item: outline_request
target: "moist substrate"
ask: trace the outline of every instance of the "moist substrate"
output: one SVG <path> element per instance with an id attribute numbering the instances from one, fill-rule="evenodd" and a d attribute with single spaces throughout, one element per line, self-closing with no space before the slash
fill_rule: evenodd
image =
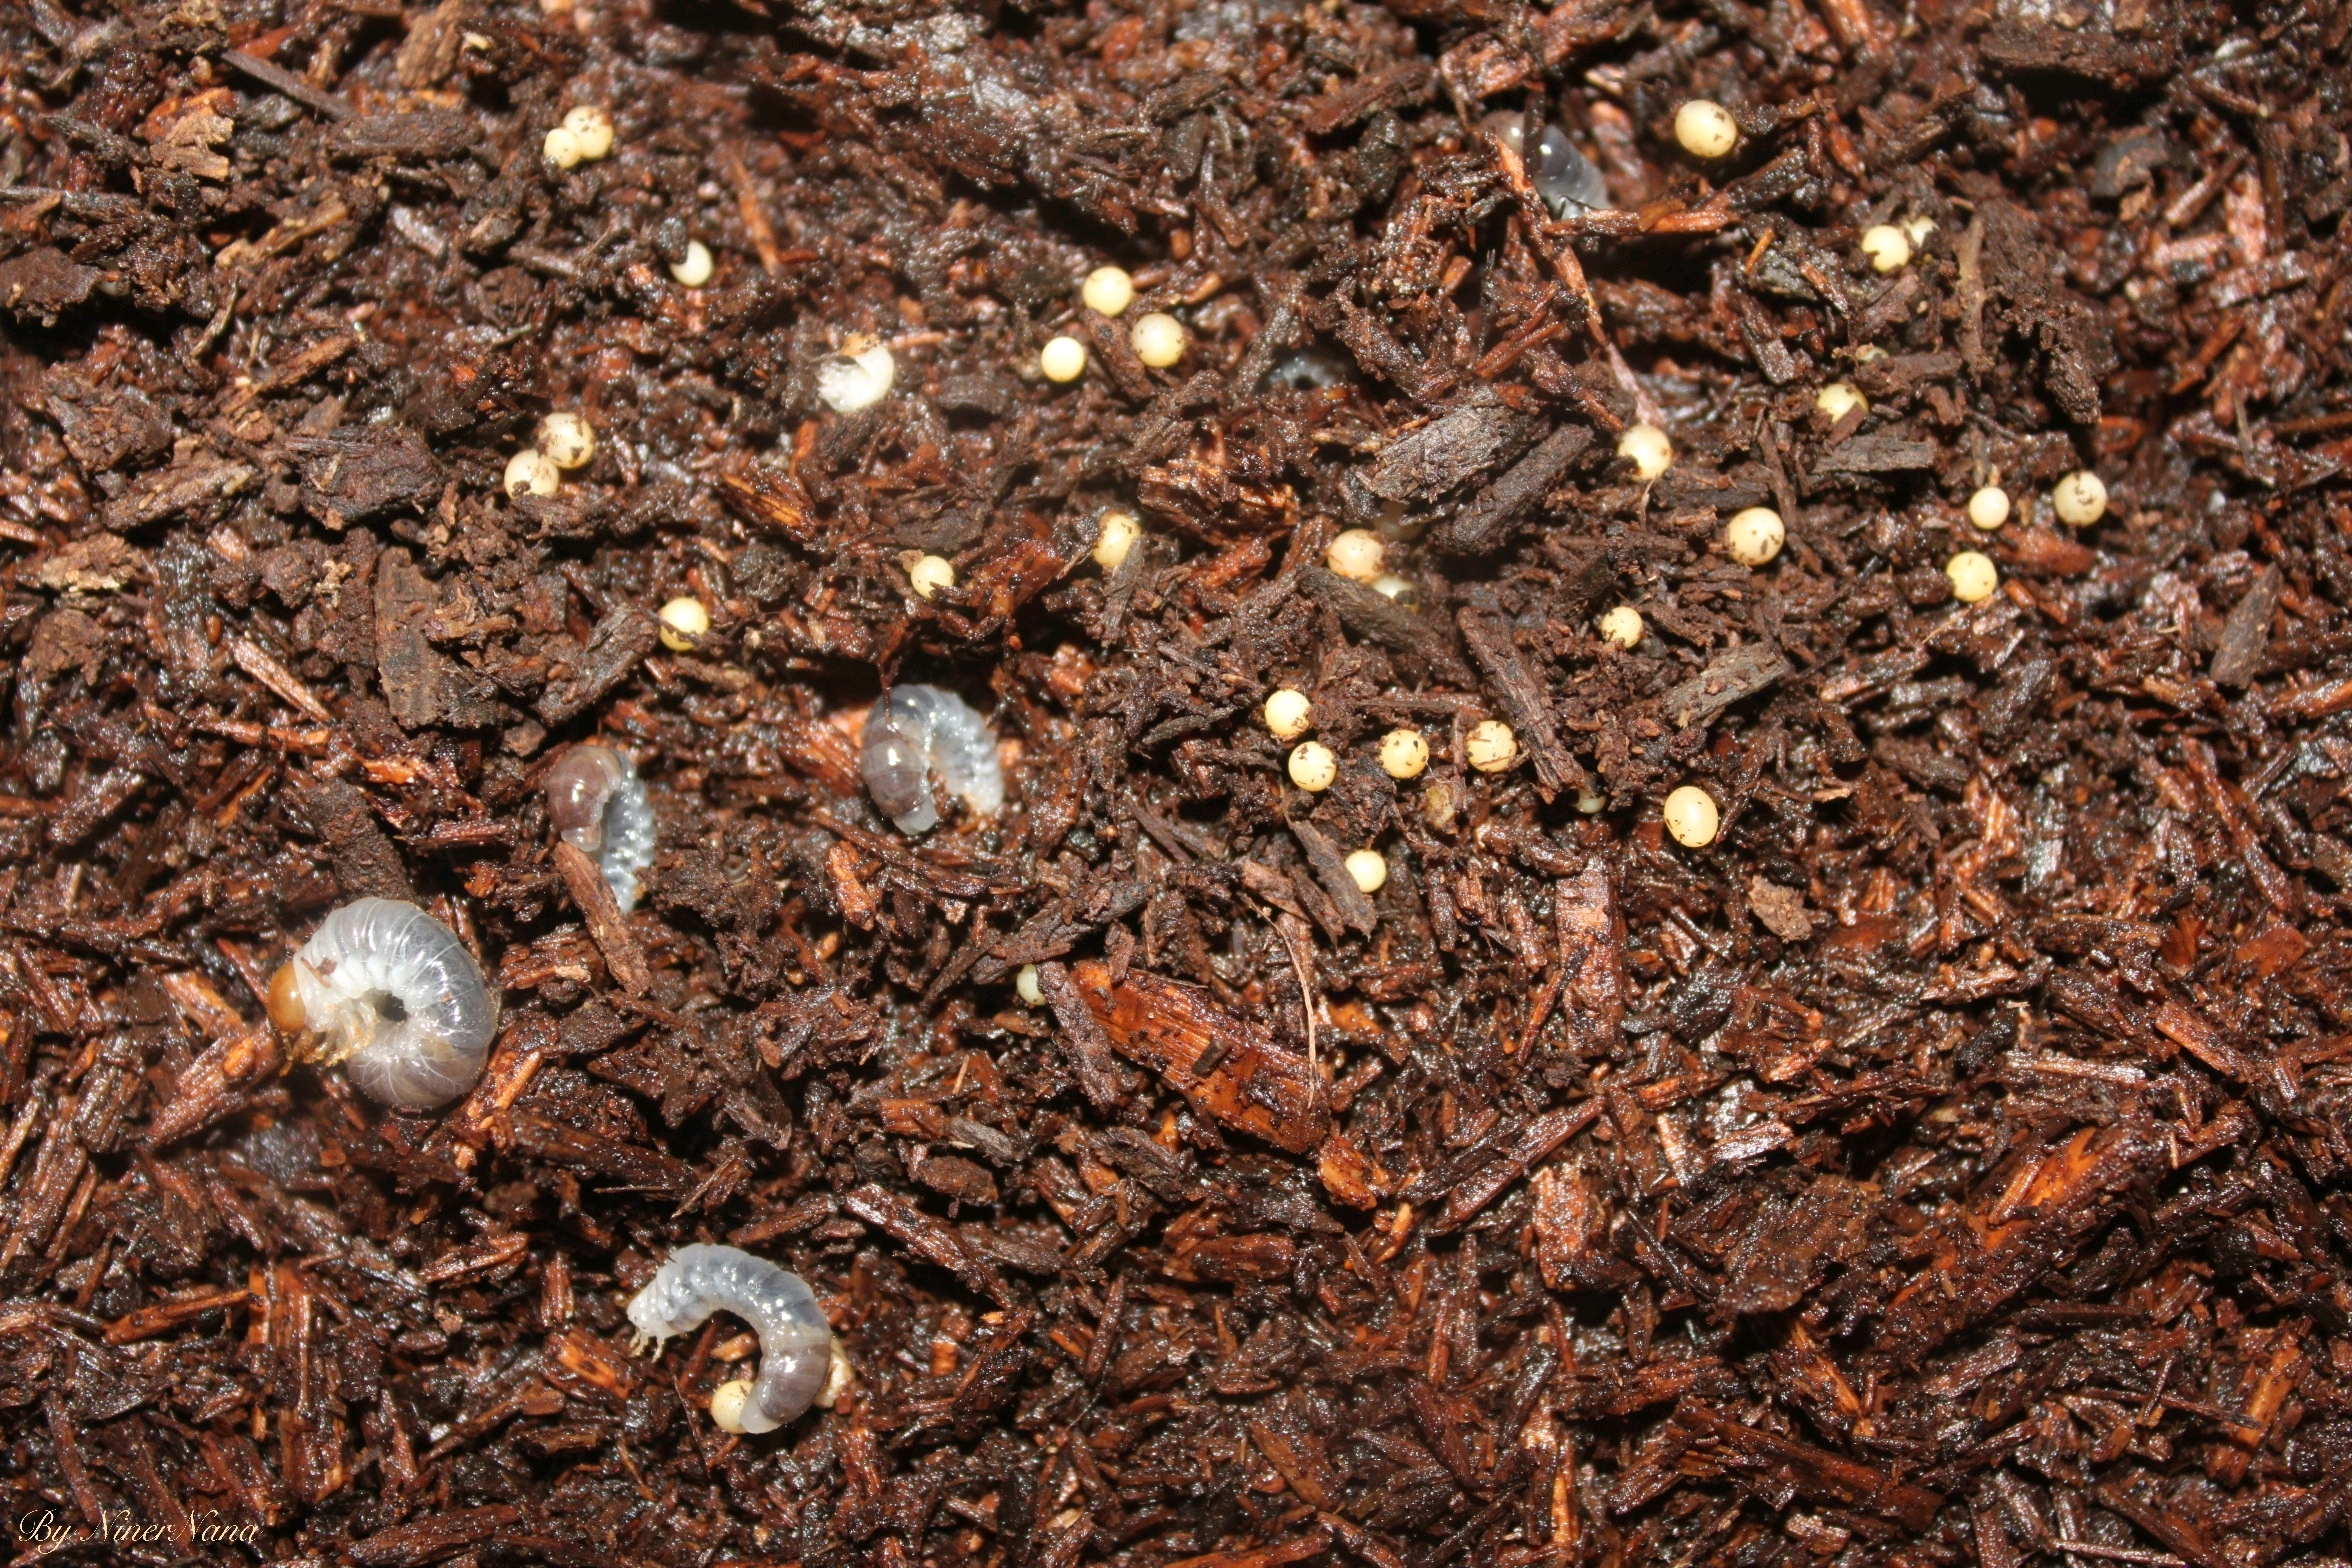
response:
<path id="1" fill-rule="evenodd" d="M 2349 7 L 2198 0 L 1502 0 L 591 4 L 584 0 L 21 0 L 0 10 L 0 681 L 0 1460 L 14 1561 L 828 1565 L 2195 1564 L 2340 1563 L 2352 1490 L 2352 733 Z M 420 901 L 477 951 L 506 1008 L 481 1086 L 438 1114 L 383 1111 L 269 1031 L 267 977 L 333 906 L 369 894 Z M 808 1277 L 849 1369 L 830 1406 L 763 1438 L 716 1430 L 707 1397 L 757 1352 L 733 1319 L 634 1355 L 621 1307 L 673 1246 L 732 1240 Z M 910 840 L 873 809 L 857 769 L 862 713 L 901 680 L 961 693 L 1006 743 L 1007 804 Z M 540 780 L 562 747 L 595 737 L 634 756 L 660 816 L 660 854 L 628 916 L 550 832 Z M 557 411 L 585 414 L 598 447 L 550 496 L 506 496 L 506 464 Z M 1260 708 L 1277 685 L 1305 690 L 1337 782 L 1297 791 Z M 873 340 L 896 364 L 889 396 L 846 415 L 819 398 L 820 371 Z M 1383 535 L 1397 599 L 1324 569 L 1335 534 Z M 557 167 L 545 137 L 576 107 L 610 116 L 611 155 Z M 1728 105 L 1739 145 L 1706 162 L 1676 144 L 1679 107 Z M 1776 510 L 1787 546 L 1754 570 L 1724 553 L 1729 517 Z M 1720 808 L 1711 845 L 1663 836 L 1661 801 L 1693 784 Z M 1147 310 L 1185 322 L 1184 359 L 1149 369 L 1128 336 Z M 1676 456 L 1650 484 L 1615 454 L 1631 424 L 1662 426 Z M 1076 284 L 1105 263 L 1135 277 L 1125 318 L 1083 311 Z M 2088 527 L 2055 518 L 2052 486 L 2086 469 L 2111 498 Z M 1959 605 L 1944 568 L 1964 548 L 1993 559 L 1999 590 Z M 1395 727 L 1427 738 L 1427 772 L 1392 781 L 1375 747 Z M 1515 730 L 1515 766 L 1470 767 L 1465 737 L 1488 718 Z M 1143 530 L 1115 571 L 1090 559 L 1106 509 Z M 1035 368 L 1058 334 L 1090 350 L 1073 385 Z M 686 596 L 709 632 L 662 642 L 657 610 Z M 1981 534 L 1962 508 L 1993 483 L 2013 515 Z M 1647 625 L 1629 652 L 1595 630 L 1622 603 Z M 959 580 L 924 600 L 906 574 L 927 553 Z M 1364 894 L 1344 858 L 1370 846 L 1388 879 Z"/>

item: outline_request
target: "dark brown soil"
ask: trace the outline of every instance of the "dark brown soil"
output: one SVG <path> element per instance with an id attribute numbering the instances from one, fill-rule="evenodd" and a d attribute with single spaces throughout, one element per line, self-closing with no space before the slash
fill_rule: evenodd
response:
<path id="1" fill-rule="evenodd" d="M 1479 1565 L 2341 1563 L 2352 1501 L 2352 529 L 2350 7 L 2330 3 L 1483 0 L 907 5 L 340 0 L 22 0 L 0 8 L 0 680 L 0 1463 L 15 1560 L 469 1564 Z M 482 1086 L 440 1115 L 386 1114 L 269 1035 L 259 990 L 329 908 L 364 893 L 418 899 L 477 948 L 507 1010 Z M 833 1407 L 758 1439 L 714 1429 L 707 1394 L 756 1351 L 734 1320 L 634 1357 L 621 1306 L 675 1244 L 730 1239 L 808 1276 L 857 1375 Z M 959 689 L 1018 747 L 1005 811 L 909 841 L 873 811 L 855 768 L 861 711 L 902 678 Z M 624 921 L 558 864 L 537 781 L 561 745 L 597 735 L 637 757 L 663 818 L 646 904 Z M 1182 364 L 1150 371 L 1074 286 L 1109 261 L 1193 329 Z M 601 449 L 553 498 L 507 500 L 501 472 L 550 409 L 585 411 Z M 1257 714 L 1274 685 L 1308 689 L 1339 783 L 1302 795 Z M 814 369 L 852 333 L 895 345 L 896 391 L 849 417 L 819 403 Z M 1527 175 L 1547 121 L 1599 165 L 1610 207 L 1554 221 Z M 1411 610 L 1322 569 L 1337 529 L 1386 522 Z M 558 172 L 541 138 L 576 103 L 610 108 L 614 155 Z M 1756 503 L 1785 515 L 1788 548 L 1757 572 L 1724 555 L 1723 521 Z M 1671 131 L 1694 95 L 1738 110 L 1741 148 L 1701 166 Z M 1692 783 L 1722 807 L 1711 848 L 1663 838 L 1659 803 Z M 1637 418 L 1671 432 L 1675 466 L 1647 487 L 1613 453 Z M 2092 527 L 2058 526 L 2050 486 L 2087 466 L 2113 497 Z M 1110 575 L 1087 557 L 1105 506 L 1140 515 L 1147 541 Z M 653 612 L 686 593 L 714 611 L 699 649 L 660 648 Z M 2001 591 L 1958 606 L 1942 567 L 1969 545 L 2000 563 Z M 1373 749 L 1399 723 L 1430 738 L 1429 774 L 1393 784 Z M 1516 728 L 1517 768 L 1468 770 L 1463 737 L 1490 716 Z M 1931 221 L 1906 270 L 1871 271 L 1863 229 Z M 927 603 L 907 592 L 905 551 L 951 556 L 961 585 Z M 1075 388 L 1032 370 L 1057 331 L 1094 347 Z M 1997 474 L 2018 515 L 1980 537 L 1959 508 Z M 1630 654 L 1593 628 L 1619 602 L 1648 618 Z M 1367 899 L 1339 859 L 1371 844 L 1391 876 Z M 1814 396 L 1843 378 L 1871 405 L 1831 427 Z M 696 239 L 718 258 L 699 292 L 668 272 Z M 1487 128 L 1530 110 L 1524 165 Z"/>

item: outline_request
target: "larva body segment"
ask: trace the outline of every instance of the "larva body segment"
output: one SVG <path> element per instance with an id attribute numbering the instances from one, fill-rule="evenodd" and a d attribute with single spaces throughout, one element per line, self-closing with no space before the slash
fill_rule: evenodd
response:
<path id="1" fill-rule="evenodd" d="M 979 713 L 953 693 L 924 683 L 897 687 L 871 711 L 862 738 L 861 772 L 876 806 L 903 832 L 920 835 L 940 821 L 930 777 L 934 771 L 947 792 L 962 799 L 977 815 L 991 815 L 1003 806 L 1004 782 L 994 736 Z"/>
<path id="2" fill-rule="evenodd" d="M 828 1322 L 804 1279 L 780 1266 L 731 1246 L 696 1243 L 678 1249 L 628 1304 L 627 1315 L 643 1341 L 660 1342 L 697 1327 L 719 1310 L 749 1322 L 760 1338 L 760 1374 L 746 1397 L 713 1398 L 714 1416 L 730 1429 L 753 1433 L 771 1431 L 798 1417 L 817 1399 L 831 1370 L 832 1338 Z"/>
<path id="3" fill-rule="evenodd" d="M 649 795 L 630 757 L 614 748 L 593 743 L 573 746 L 549 770 L 545 783 L 551 821 L 564 841 L 597 858 L 599 868 L 622 913 L 630 912 L 639 896 L 641 875 L 653 863 L 658 825 Z"/>
<path id="4" fill-rule="evenodd" d="M 1606 208 L 1608 195 L 1599 170 L 1574 147 L 1563 130 L 1556 124 L 1547 126 L 1539 139 L 1532 175 L 1535 190 L 1556 217 L 1564 218 L 1577 213 Z"/>
<path id="5" fill-rule="evenodd" d="M 413 903 L 364 897 L 331 913 L 270 986 L 272 1019 L 298 1035 L 298 1051 L 325 1065 L 340 1065 L 360 1092 L 381 1103 L 408 1109 L 429 1109 L 461 1097 L 479 1080 L 496 1027 L 498 1006 L 470 952 L 449 928 Z"/>

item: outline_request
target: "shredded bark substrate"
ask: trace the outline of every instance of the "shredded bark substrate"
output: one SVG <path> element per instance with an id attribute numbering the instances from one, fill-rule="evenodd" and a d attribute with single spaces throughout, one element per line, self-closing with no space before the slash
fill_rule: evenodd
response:
<path id="1" fill-rule="evenodd" d="M 1927 1564 L 2341 1562 L 2352 1495 L 2352 712 L 2351 7 L 2196 0 L 1674 0 L 909 4 L 23 0 L 0 9 L 0 680 L 0 1463 L 14 1560 L 621 1565 Z M 269 1031 L 267 977 L 333 906 L 366 894 L 420 901 L 478 952 L 505 1009 L 481 1085 L 438 1114 L 387 1113 Z M 708 1394 L 758 1355 L 734 1319 L 635 1355 L 621 1308 L 673 1246 L 731 1240 L 809 1278 L 854 1374 L 828 1407 L 761 1438 L 715 1429 Z M 959 691 L 1006 742 L 1007 805 L 910 840 L 867 801 L 856 753 L 864 709 L 902 678 Z M 596 736 L 636 758 L 662 821 L 644 903 L 626 916 L 550 834 L 540 780 L 561 747 Z M 598 450 L 550 496 L 508 498 L 501 475 L 550 410 L 589 418 Z M 1296 791 L 1260 707 L 1277 685 L 1307 690 L 1337 783 Z M 892 348 L 890 396 L 837 414 L 817 372 L 858 337 Z M 1712 164 L 1676 144 L 1676 109 L 1703 96 L 1735 111 L 1740 145 Z M 1382 531 L 1401 599 L 1325 570 L 1346 527 Z M 558 169 L 543 139 L 577 105 L 610 113 L 612 155 Z M 1761 504 L 1786 520 L 1780 558 L 1753 571 L 1724 553 L 1724 522 Z M 1721 808 L 1711 846 L 1664 838 L 1660 802 L 1691 783 Z M 1146 367 L 1128 332 L 1151 309 L 1186 322 L 1182 362 Z M 1077 280 L 1115 262 L 1139 290 L 1120 321 L 1081 308 Z M 2105 516 L 2063 527 L 2050 490 L 2078 468 L 2105 479 Z M 1670 433 L 1674 464 L 1646 486 L 1616 449 L 1636 421 Z M 1998 563 L 1993 597 L 1956 604 L 1943 567 L 1964 548 Z M 1487 718 L 1515 727 L 1516 767 L 1470 769 L 1464 739 Z M 1401 725 L 1428 739 L 1427 773 L 1392 781 L 1376 742 Z M 666 647 L 656 612 L 680 595 L 708 607 L 708 636 Z M 1080 382 L 1044 381 L 1038 350 L 1065 332 L 1090 348 Z M 1107 508 L 1144 530 L 1115 571 L 1089 558 Z M 1915 253 L 1882 275 L 1860 239 L 1885 224 Z M 1979 534 L 1962 507 L 1997 482 L 2013 515 Z M 958 585 L 916 598 L 916 555 L 949 557 Z M 1595 631 L 1622 603 L 1648 626 L 1630 652 Z M 1869 401 L 1831 425 L 1815 399 L 1835 381 Z M 1344 858 L 1370 845 L 1389 875 L 1367 895 Z"/>

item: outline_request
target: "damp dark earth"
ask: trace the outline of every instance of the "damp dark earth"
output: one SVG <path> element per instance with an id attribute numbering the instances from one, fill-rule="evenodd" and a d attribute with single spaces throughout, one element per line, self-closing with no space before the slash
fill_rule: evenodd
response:
<path id="1" fill-rule="evenodd" d="M 972 0 L 10 0 L 0 35 L 0 1483 L 11 1563 L 897 1568 L 2341 1566 L 2352 1537 L 2352 7 L 2315 0 Z M 696 1298 L 641 1337 L 628 1307 L 697 1243 L 760 1283 Z"/>

